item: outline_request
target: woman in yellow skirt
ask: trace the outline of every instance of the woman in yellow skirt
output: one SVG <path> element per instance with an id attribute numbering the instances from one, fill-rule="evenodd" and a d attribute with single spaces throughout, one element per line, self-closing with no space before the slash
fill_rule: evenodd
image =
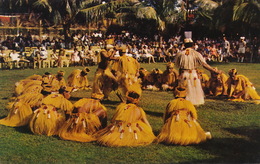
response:
<path id="1" fill-rule="evenodd" d="M 157 138 L 157 142 L 165 143 L 166 144 L 187 145 L 194 144 L 198 144 L 211 138 L 211 136 L 210 132 L 205 132 L 197 121 L 198 118 L 196 110 L 194 106 L 190 101 L 186 100 L 185 99 L 186 93 L 186 89 L 178 86 L 175 90 L 175 95 L 176 99 L 170 101 L 166 108 L 166 111 L 164 115 L 164 124 L 162 128 L 160 133 Z"/>
<path id="2" fill-rule="evenodd" d="M 32 118 L 29 123 L 31 131 L 35 134 L 47 135 L 48 136 L 54 135 L 58 135 L 59 129 L 64 122 L 65 122 L 66 117 L 65 113 L 66 114 L 70 115 L 73 109 L 73 104 L 68 100 L 70 97 L 70 93 L 72 89 L 72 87 L 65 87 L 59 90 L 60 94 L 51 94 L 46 97 L 42 100 L 42 104 L 39 108 L 34 111 Z"/>
<path id="3" fill-rule="evenodd" d="M 39 93 L 42 88 L 41 87 L 42 81 L 42 77 L 39 75 L 33 75 L 26 78 L 27 79 L 19 80 L 21 81 L 15 83 L 15 95 L 17 96 L 22 95 L 22 94 L 27 92 L 33 89 L 38 89 L 35 87 L 39 87 L 38 88 Z"/>
<path id="4" fill-rule="evenodd" d="M 77 90 L 86 90 L 90 89 L 89 83 L 87 77 L 87 75 L 90 70 L 87 68 L 82 69 L 84 70 L 77 69 L 72 71 L 72 72 L 68 77 L 68 86 L 71 87 L 72 87 Z"/>
<path id="5" fill-rule="evenodd" d="M 7 117 L 4 118 L 0 120 L 0 124 L 3 125 L 14 127 L 24 126 L 28 124 L 32 116 L 33 112 L 29 104 L 22 102 L 24 101 L 18 101 L 12 104 Z"/>
<path id="6" fill-rule="evenodd" d="M 72 113 L 70 117 L 63 125 L 60 130 L 59 135 L 61 139 L 82 142 L 89 142 L 94 141 L 96 140 L 93 134 L 99 130 L 105 127 L 107 122 L 107 115 L 105 106 L 104 106 L 100 103 L 100 99 L 96 99 L 96 98 L 92 96 L 92 98 L 85 98 L 81 99 L 74 104 L 74 109 L 76 113 Z"/>
<path id="7" fill-rule="evenodd" d="M 137 106 L 140 97 L 141 89 L 140 91 L 134 90 L 136 91 L 129 91 L 127 94 L 127 103 L 122 103 L 116 108 L 116 112 L 111 121 L 111 124 L 102 130 L 97 133 L 97 140 L 98 144 L 111 147 L 129 146 L 131 147 L 148 145 L 154 141 L 155 137 L 152 131 L 152 129 L 146 117 L 146 115 L 143 109 Z"/>
<path id="8" fill-rule="evenodd" d="M 31 119 L 32 114 L 32 110 L 33 110 L 40 106 L 42 102 L 43 96 L 40 92 L 42 88 L 40 85 L 36 84 L 33 84 L 26 88 L 18 97 L 12 97 L 6 108 L 9 110 L 8 116 L 0 120 L 0 124 L 4 125 L 9 126 L 15 127 L 24 126 L 28 124 L 30 119 Z M 31 81 L 35 81 L 37 80 L 33 80 Z"/>
<path id="9" fill-rule="evenodd" d="M 242 102 L 246 100 L 252 100 L 256 103 L 259 104 L 260 97 L 256 91 L 255 88 L 248 78 L 243 75 L 238 75 L 236 69 L 233 69 L 229 70 L 229 77 L 227 81 L 228 87 L 228 96 L 230 99 L 228 100 L 234 101 L 238 101 Z"/>

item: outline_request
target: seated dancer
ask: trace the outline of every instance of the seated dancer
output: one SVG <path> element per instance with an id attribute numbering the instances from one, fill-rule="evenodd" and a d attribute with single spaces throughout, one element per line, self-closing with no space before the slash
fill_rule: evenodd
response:
<path id="1" fill-rule="evenodd" d="M 61 139 L 68 140 L 83 142 L 89 142 L 94 141 L 96 140 L 93 134 L 97 131 L 105 127 L 107 123 L 107 115 L 105 106 L 103 106 L 100 102 L 100 101 L 99 97 L 95 97 L 93 94 L 91 98 L 85 98 L 81 99 L 74 104 L 74 111 L 60 129 L 59 135 Z"/>
<path id="2" fill-rule="evenodd" d="M 51 87 L 52 92 L 56 93 L 54 92 L 58 93 L 59 89 L 66 86 L 66 82 L 64 78 L 65 72 L 63 71 L 58 71 L 56 76 L 54 76 L 52 80 L 50 86 L 51 84 L 52 89 Z"/>
<path id="3" fill-rule="evenodd" d="M 178 73 L 177 70 L 174 69 L 174 63 L 170 62 L 168 62 L 166 68 L 167 69 L 163 72 L 162 77 L 162 89 L 165 90 L 174 90 L 175 86 L 176 86 L 178 77 Z"/>
<path id="4" fill-rule="evenodd" d="M 256 91 L 255 88 L 248 78 L 243 75 L 238 75 L 236 69 L 233 69 L 229 70 L 229 77 L 227 81 L 228 87 L 228 97 L 230 98 L 229 100 L 235 101 L 254 100 L 260 100 L 260 97 Z M 259 103 L 259 101 L 255 101 L 255 103 Z"/>
<path id="5" fill-rule="evenodd" d="M 53 75 L 51 73 L 47 72 L 46 71 L 42 77 L 42 83 L 43 87 L 45 85 L 50 85 L 53 79 Z"/>
<path id="6" fill-rule="evenodd" d="M 71 114 L 71 113 L 73 109 L 73 105 L 68 99 L 70 98 L 70 94 L 73 88 L 71 87 L 64 87 L 59 90 L 59 94 L 51 94 L 44 98 L 40 107 L 33 112 L 33 115 L 29 123 L 31 131 L 35 134 L 40 134 L 49 136 L 54 135 L 58 135 L 59 128 L 60 128 L 63 123 L 64 125 L 65 119 L 66 114 Z"/>
<path id="7" fill-rule="evenodd" d="M 227 82 L 228 76 L 223 73 L 215 74 L 217 73 L 211 72 L 211 76 L 209 82 L 209 94 L 215 96 L 227 96 L 227 91 L 228 87 Z M 219 69 L 215 68 L 213 69 L 217 70 Z"/>
<path id="8" fill-rule="evenodd" d="M 203 70 L 199 69 L 197 69 L 198 78 L 200 79 L 202 88 L 204 92 L 205 95 L 209 95 L 209 79 L 210 79 L 208 75 L 206 73 L 205 74 Z"/>
<path id="9" fill-rule="evenodd" d="M 27 78 L 16 83 L 16 91 L 17 97 L 12 97 L 10 102 L 8 103 L 7 108 L 9 111 L 8 116 L 0 120 L 0 124 L 15 127 L 24 126 L 28 124 L 32 116 L 33 110 L 38 107 L 39 107 L 42 101 L 43 97 L 44 96 L 40 93 L 42 88 L 40 83 L 42 82 L 38 79 L 42 76 L 34 75 Z"/>
<path id="10" fill-rule="evenodd" d="M 143 89 L 152 90 L 159 90 L 161 88 L 161 84 L 162 82 L 161 77 L 163 72 L 160 69 L 156 68 L 152 69 L 152 71 L 150 72 L 143 68 L 140 68 L 139 71 L 139 77 L 138 77 L 140 81 L 141 85 L 142 90 Z"/>
<path id="11" fill-rule="evenodd" d="M 33 75 L 31 76 L 30 76 L 22 80 L 19 80 L 21 81 L 15 83 L 15 95 L 17 96 L 22 95 L 22 94 L 27 92 L 32 89 L 32 86 L 39 86 L 38 90 L 40 93 L 42 81 L 42 76 L 40 75 Z M 35 90 L 35 87 L 34 88 Z"/>
<path id="12" fill-rule="evenodd" d="M 166 111 L 164 115 L 164 124 L 162 128 L 160 133 L 157 138 L 157 142 L 165 143 L 166 144 L 187 145 L 194 144 L 198 144 L 209 139 L 211 139 L 211 135 L 210 132 L 205 132 L 197 121 L 198 118 L 196 110 L 194 106 L 190 101 L 186 100 L 185 101 L 186 93 L 186 88 L 178 86 L 175 90 L 175 99 L 169 102 L 166 108 Z"/>
<path id="13" fill-rule="evenodd" d="M 0 120 L 0 124 L 3 125 L 14 127 L 24 126 L 28 124 L 32 116 L 33 112 L 29 104 L 26 103 L 22 101 L 18 101 L 14 103 L 9 111 L 8 116 Z"/>
<path id="14" fill-rule="evenodd" d="M 76 90 L 86 90 L 90 89 L 89 83 L 87 77 L 88 72 L 91 71 L 87 67 L 82 70 L 78 69 L 72 71 L 72 72 L 68 77 L 68 85 L 69 87 L 73 87 Z"/>
<path id="15" fill-rule="evenodd" d="M 97 140 L 98 144 L 111 147 L 129 146 L 131 147 L 138 146 L 147 145 L 153 142 L 155 138 L 154 133 L 153 135 L 152 129 L 146 117 L 146 115 L 142 108 L 138 107 L 137 104 L 139 101 L 141 93 L 141 89 L 137 90 L 131 90 L 127 92 L 126 100 L 127 99 L 126 103 L 122 103 L 116 108 L 116 112 L 111 121 L 111 124 L 97 133 Z"/>

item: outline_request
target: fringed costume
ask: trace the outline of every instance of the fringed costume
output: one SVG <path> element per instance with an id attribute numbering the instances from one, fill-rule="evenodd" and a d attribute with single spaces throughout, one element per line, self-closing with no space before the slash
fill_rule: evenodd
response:
<path id="1" fill-rule="evenodd" d="M 101 50 L 100 54 L 101 60 L 98 65 L 98 67 L 95 73 L 94 79 L 93 82 L 92 94 L 94 94 L 105 99 L 108 99 L 109 95 L 112 91 L 113 90 L 115 90 L 117 86 L 117 80 L 113 74 L 112 73 L 109 67 L 110 63 L 110 60 L 112 60 L 112 54 L 107 52 L 106 50 Z"/>
<path id="2" fill-rule="evenodd" d="M 203 66 L 205 69 L 218 73 L 218 72 L 208 65 L 205 61 L 201 54 L 188 46 L 186 49 L 178 54 L 177 55 L 175 59 L 175 65 L 180 69 L 179 82 L 185 82 L 187 89 L 187 93 L 186 100 L 187 100 L 191 101 L 193 105 L 197 105 L 204 104 L 204 93 L 202 88 L 200 78 L 199 80 L 198 75 L 196 70 L 199 66 Z"/>
<path id="3" fill-rule="evenodd" d="M 87 75 L 90 70 L 87 68 L 82 69 L 84 70 L 77 69 L 72 71 L 72 72 L 68 77 L 67 82 L 68 80 L 68 86 L 78 90 L 86 90 L 90 89 L 89 83 L 88 80 Z"/>
<path id="4" fill-rule="evenodd" d="M 58 135 L 59 129 L 61 126 L 65 121 L 65 116 L 63 112 L 57 111 L 57 109 L 52 105 L 42 105 L 41 107 L 35 110 L 29 124 L 31 131 L 35 134 L 51 136 L 54 135 Z"/>
<path id="5" fill-rule="evenodd" d="M 118 93 L 119 97 L 122 101 L 126 101 L 126 94 L 129 90 L 128 88 L 132 85 L 136 83 L 139 83 L 138 79 L 139 69 L 140 65 L 137 60 L 131 57 L 127 56 L 126 55 L 126 49 L 123 48 L 119 50 L 120 56 L 118 60 L 113 65 L 112 69 L 115 71 L 117 80 L 118 80 L 119 85 L 118 88 Z"/>
<path id="6" fill-rule="evenodd" d="M 174 69 L 174 63 L 170 62 L 168 64 L 167 62 L 166 70 L 163 72 L 162 77 L 162 89 L 165 90 L 173 90 L 176 86 L 177 84 L 178 74 L 177 70 Z"/>
<path id="7" fill-rule="evenodd" d="M 248 78 L 243 75 L 237 75 L 237 73 L 236 69 L 231 69 L 229 72 L 230 77 L 229 77 L 227 81 L 228 87 L 228 95 L 230 99 L 228 100 L 237 101 L 241 101 L 243 102 L 245 100 L 253 100 L 257 103 L 259 103 L 260 97 L 256 91 L 255 88 Z"/>
<path id="8" fill-rule="evenodd" d="M 58 109 L 62 109 L 61 110 L 66 112 L 66 114 L 71 114 L 73 109 L 73 104 L 68 100 L 61 94 L 51 94 L 49 95 L 42 100 L 42 103 L 48 105 L 52 105 Z"/>
<path id="9" fill-rule="evenodd" d="M 223 73 L 218 74 L 212 73 L 211 72 L 211 77 L 209 82 L 209 86 L 210 94 L 214 96 L 227 96 L 228 85 L 227 82 L 228 76 Z"/>
<path id="10" fill-rule="evenodd" d="M 27 92 L 31 92 L 33 90 L 39 93 L 40 93 L 41 89 L 42 89 L 41 84 L 42 86 L 42 81 L 40 80 L 33 80 L 29 79 L 25 79 L 20 81 L 16 83 L 15 84 L 15 94 L 18 96 L 22 94 Z"/>
<path id="11" fill-rule="evenodd" d="M 13 103 L 11 109 L 9 111 L 8 116 L 0 120 L 0 124 L 8 126 L 15 127 L 24 126 L 28 124 L 32 116 L 33 112 L 31 108 L 28 104 L 21 101 L 20 101 Z"/>
<path id="12" fill-rule="evenodd" d="M 64 139 L 65 140 L 69 140 L 81 142 L 89 142 L 94 141 L 96 140 L 93 134 L 102 128 L 102 121 L 106 125 L 107 118 L 106 109 L 100 102 L 100 100 L 83 98 L 75 103 L 74 106 L 76 110 L 77 108 L 77 113 L 73 113 L 70 117 L 63 125 L 60 130 L 59 134 L 60 138 Z"/>
<path id="13" fill-rule="evenodd" d="M 210 139 L 211 137 L 210 133 L 203 130 L 200 125 L 197 121 L 197 113 L 195 108 L 191 102 L 187 100 L 185 100 L 184 95 L 185 97 L 186 93 L 179 93 L 183 91 L 181 91 L 175 95 L 180 97 L 178 98 L 173 100 L 167 105 L 165 114 L 164 115 L 164 124 L 162 128 L 160 133 L 157 138 L 157 142 L 161 142 L 166 144 L 187 145 L 193 144 L 197 144 L 204 141 L 208 138 Z M 180 90 L 179 86 L 176 90 Z"/>
<path id="14" fill-rule="evenodd" d="M 43 95 L 39 93 L 29 93 L 31 92 L 27 93 L 21 95 L 14 99 L 14 101 L 8 103 L 8 104 L 7 108 L 10 109 L 12 108 L 13 104 L 15 104 L 17 102 L 22 102 L 29 105 L 32 109 L 39 107 L 42 103 L 43 97 Z"/>
<path id="15" fill-rule="evenodd" d="M 138 107 L 136 104 L 139 100 L 139 95 L 137 96 L 134 91 L 127 92 L 127 103 L 122 103 L 117 107 L 116 112 L 111 121 L 111 124 L 104 129 L 97 133 L 97 142 L 101 145 L 112 147 L 130 146 L 131 147 L 147 145 L 153 142 L 155 138 L 154 134 L 153 134 L 151 126 L 147 120 L 146 115 L 142 108 Z"/>

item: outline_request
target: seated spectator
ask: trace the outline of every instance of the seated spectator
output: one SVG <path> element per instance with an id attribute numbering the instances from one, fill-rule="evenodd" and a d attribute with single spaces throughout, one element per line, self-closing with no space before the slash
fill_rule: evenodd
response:
<path id="1" fill-rule="evenodd" d="M 45 47 L 40 47 L 40 52 L 41 60 L 46 60 L 48 57 L 48 53 Z"/>
<path id="2" fill-rule="evenodd" d="M 15 65 L 18 69 L 19 67 L 20 55 L 15 51 L 17 50 L 15 50 L 11 51 L 11 53 L 9 55 L 12 62 L 14 62 Z"/>
<path id="3" fill-rule="evenodd" d="M 156 63 L 153 55 L 152 55 L 150 50 L 149 50 L 147 45 L 145 45 L 145 47 L 144 45 L 142 49 L 142 53 L 141 57 L 144 59 L 148 59 L 148 62 L 150 65 L 151 59 L 153 63 Z"/>

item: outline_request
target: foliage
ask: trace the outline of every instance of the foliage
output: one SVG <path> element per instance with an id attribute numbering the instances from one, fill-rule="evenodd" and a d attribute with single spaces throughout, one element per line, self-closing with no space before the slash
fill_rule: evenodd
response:
<path id="1" fill-rule="evenodd" d="M 154 144 L 144 147 L 132 147 L 112 148 L 99 146 L 95 142 L 91 143 L 83 143 L 61 140 L 56 136 L 50 137 L 32 134 L 27 126 L 15 128 L 0 125 L 0 159 L 1 163 L 97 163 L 260 163 L 259 152 L 259 133 L 260 124 L 259 120 L 260 110 L 260 106 L 249 102 L 232 102 L 224 100 L 210 99 L 206 99 L 206 104 L 197 107 L 199 122 L 204 130 L 212 132 L 213 139 L 204 143 L 198 145 L 184 146 L 171 146 L 160 144 Z M 83 67 L 70 67 L 66 68 L 56 68 L 17 70 L 1 70 L 0 79 L 0 118 L 6 117 L 8 111 L 4 110 L 6 105 L 13 93 L 15 81 L 16 82 L 33 74 L 43 74 L 47 72 L 54 74 L 59 70 L 64 70 L 66 78 L 75 69 Z M 172 92 L 154 91 L 143 91 L 142 97 L 139 105 L 144 109 L 155 134 L 158 135 L 162 124 L 162 117 L 167 103 L 173 99 Z M 260 77 L 257 76 L 260 69 L 260 64 L 246 63 L 212 63 L 211 65 L 227 73 L 229 69 L 236 68 L 239 74 L 245 75 L 253 82 L 259 93 L 260 91 Z M 119 104 L 119 100 L 116 95 L 112 92 L 110 97 L 111 101 L 104 101 L 103 104 L 107 107 L 109 120 L 115 112 L 115 108 Z M 70 101 L 74 102 L 83 97 L 90 97 L 90 90 L 74 92 Z M 165 71 L 166 63 L 149 64 L 143 63 L 140 65 L 150 71 L 155 67 Z M 90 70 L 88 78 L 92 84 L 96 66 L 89 66 Z M 204 71 L 208 74 L 210 72 Z"/>

